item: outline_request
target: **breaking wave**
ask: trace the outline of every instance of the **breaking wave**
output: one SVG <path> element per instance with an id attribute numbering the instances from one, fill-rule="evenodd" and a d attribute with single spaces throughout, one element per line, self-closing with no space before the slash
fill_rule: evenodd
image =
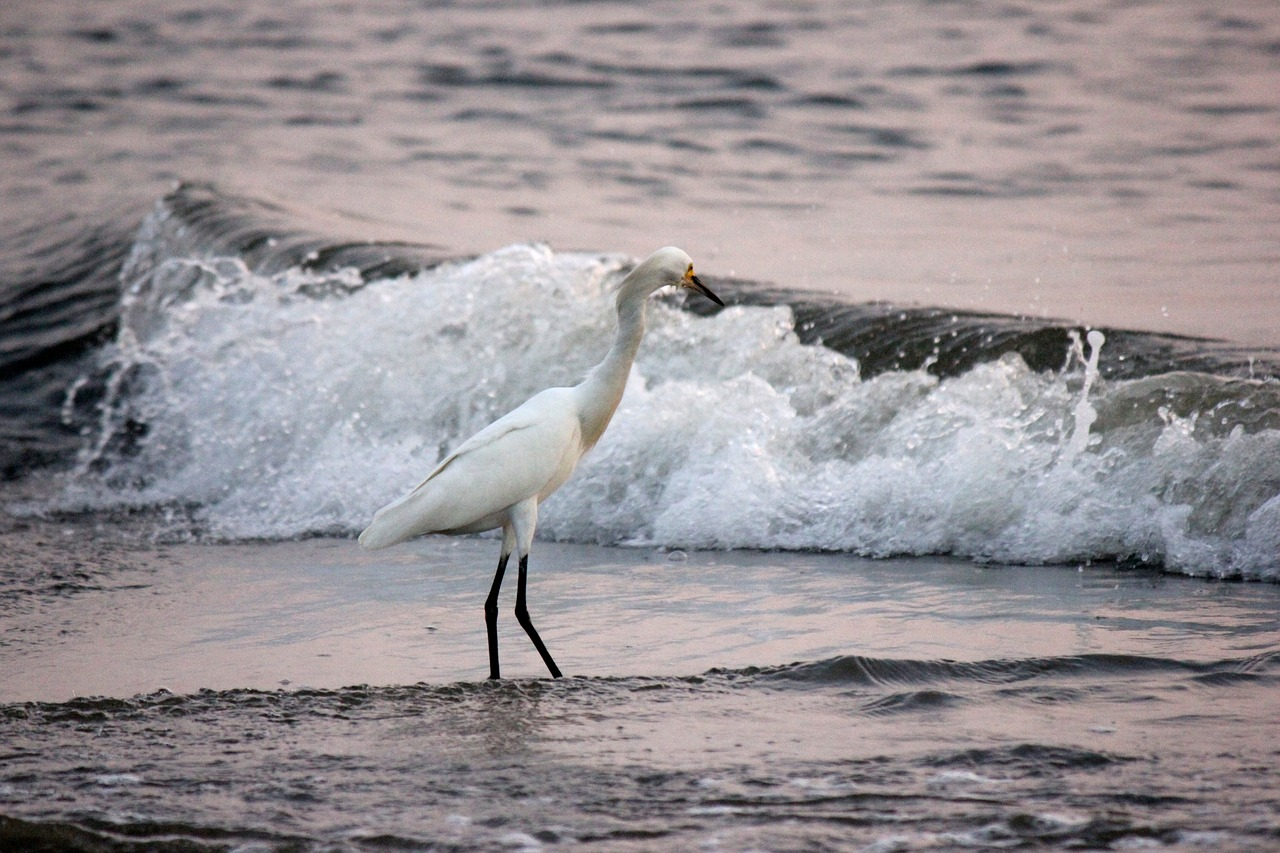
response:
<path id="1" fill-rule="evenodd" d="M 1264 368 L 1209 342 L 936 310 L 841 304 L 738 281 L 712 279 L 730 306 L 716 311 L 669 296 L 652 305 L 649 331 L 614 423 L 568 484 L 543 506 L 539 534 L 564 540 L 691 548 L 822 549 L 877 556 L 947 554 L 1014 564 L 1134 560 L 1196 575 L 1280 578 L 1280 386 Z M 630 268 L 628 258 L 518 244 L 467 260 L 440 261 L 425 249 L 268 237 L 252 217 L 198 188 L 182 188 L 158 205 L 138 231 L 120 272 L 125 291 L 114 333 L 67 393 L 61 417 L 87 434 L 58 505 L 67 510 L 157 506 L 174 530 L 232 539 L 354 533 L 379 506 L 412 487 L 446 450 L 543 387 L 575 383 L 609 346 L 613 321 L 609 288 Z"/>

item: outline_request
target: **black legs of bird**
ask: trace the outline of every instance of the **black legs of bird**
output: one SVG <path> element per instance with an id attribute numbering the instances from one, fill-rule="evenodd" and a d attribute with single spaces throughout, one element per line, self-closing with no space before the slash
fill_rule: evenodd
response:
<path id="1" fill-rule="evenodd" d="M 528 555 L 519 558 L 517 598 L 515 613 L 517 620 L 527 634 L 546 665 L 553 678 L 560 678 L 562 674 L 536 630 L 528 613 L 526 593 Z M 490 679 L 500 679 L 500 674 L 497 635 L 498 598 L 510 554 L 504 553 L 500 558 L 491 589 L 484 606 L 490 665 Z"/>
<path id="2" fill-rule="evenodd" d="M 504 552 L 500 557 L 490 592 L 484 606 L 491 679 L 500 679 L 500 674 L 497 637 L 498 598 L 503 578 L 510 555 Z"/>
<path id="3" fill-rule="evenodd" d="M 517 554 L 519 568 L 516 616 L 554 678 L 562 675 L 531 622 L 526 605 L 527 561 L 537 522 L 538 504 L 567 481 L 580 458 L 598 442 L 619 404 L 645 329 L 645 301 L 655 291 L 667 285 L 695 290 L 720 305 L 724 305 L 694 274 L 692 261 L 683 250 L 667 246 L 643 261 L 620 283 L 615 301 L 618 323 L 613 343 L 603 360 L 576 387 L 546 389 L 470 438 L 443 459 L 415 490 L 379 510 L 359 538 L 363 548 L 384 548 L 426 533 L 471 534 L 499 528 L 504 531 L 501 557 L 485 607 L 491 678 L 499 678 L 496 620 L 498 595 L 510 555 Z"/>
<path id="4" fill-rule="evenodd" d="M 517 601 L 515 609 L 515 614 L 519 623 L 525 631 L 542 658 L 553 678 L 560 678 L 562 674 L 552 658 L 533 625 L 528 613 L 526 602 L 526 587 L 528 554 L 520 558 L 518 569 L 518 580 Z M 491 677 L 498 677 L 495 669 Z"/>

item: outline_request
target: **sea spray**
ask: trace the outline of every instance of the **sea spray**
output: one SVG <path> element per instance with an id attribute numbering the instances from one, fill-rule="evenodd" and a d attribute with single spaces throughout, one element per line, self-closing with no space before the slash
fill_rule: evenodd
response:
<path id="1" fill-rule="evenodd" d="M 1105 338 L 1104 334 L 1098 330 L 1090 330 L 1086 338 L 1091 351 L 1086 358 L 1083 353 L 1078 332 L 1073 329 L 1070 333 L 1073 344 L 1073 353 L 1078 353 L 1084 369 L 1083 383 L 1078 400 L 1073 411 L 1073 425 L 1071 437 L 1063 451 L 1062 458 L 1063 463 L 1069 464 L 1085 450 L 1089 442 L 1090 429 L 1097 419 L 1097 411 L 1090 405 L 1089 394 L 1099 375 L 1098 364 Z"/>
<path id="2" fill-rule="evenodd" d="M 1185 373 L 1103 382 L 1097 365 L 1106 339 L 1094 329 L 1063 369 L 1034 371 L 1016 354 L 1006 353 L 949 378 L 918 370 L 891 370 L 863 379 L 856 361 L 822 346 L 801 344 L 789 308 L 737 306 L 699 318 L 660 298 L 614 425 L 569 483 L 544 504 L 539 535 L 566 540 L 681 547 L 823 549 L 878 556 L 943 553 L 1011 563 L 1130 559 L 1196 574 L 1274 577 L 1280 570 L 1274 522 L 1280 511 L 1280 394 L 1274 384 Z M 127 283 L 133 296 L 117 341 L 101 355 L 109 389 L 100 424 L 61 500 L 62 506 L 181 506 L 200 535 L 235 539 L 354 533 L 382 505 L 416 483 L 448 449 L 545 386 L 574 383 L 601 357 L 612 334 L 609 293 L 627 259 L 515 245 L 466 262 L 363 284 L 334 272 L 256 273 L 234 259 L 168 257 L 142 250 Z"/>

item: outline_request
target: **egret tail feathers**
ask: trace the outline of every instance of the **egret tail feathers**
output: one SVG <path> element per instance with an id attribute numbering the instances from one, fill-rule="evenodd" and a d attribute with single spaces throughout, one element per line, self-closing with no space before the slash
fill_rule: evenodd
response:
<path id="1" fill-rule="evenodd" d="M 359 545 L 368 550 L 378 550 L 398 544 L 422 533 L 431 532 L 431 526 L 425 523 L 423 509 L 412 493 L 376 511 L 372 520 L 359 537 Z"/>

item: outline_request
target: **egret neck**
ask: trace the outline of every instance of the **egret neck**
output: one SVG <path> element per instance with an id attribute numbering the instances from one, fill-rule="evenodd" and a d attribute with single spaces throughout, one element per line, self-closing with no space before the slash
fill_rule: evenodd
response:
<path id="1" fill-rule="evenodd" d="M 645 332 L 646 304 L 649 296 L 656 288 L 647 277 L 639 275 L 636 269 L 621 284 L 616 300 L 617 328 L 612 346 L 604 358 L 576 388 L 579 403 L 584 451 L 594 446 L 606 429 L 622 398 L 631 369 Z"/>

